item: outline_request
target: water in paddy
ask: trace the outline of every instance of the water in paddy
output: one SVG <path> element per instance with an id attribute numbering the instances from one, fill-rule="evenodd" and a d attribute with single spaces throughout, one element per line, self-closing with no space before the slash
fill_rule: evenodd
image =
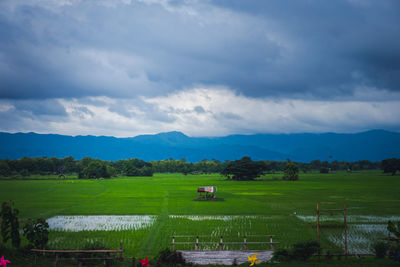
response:
<path id="1" fill-rule="evenodd" d="M 100 231 L 112 231 L 135 230 L 150 228 L 157 219 L 157 215 L 137 215 L 121 216 L 106 215 L 102 216 L 57 216 L 48 219 L 50 230 L 63 231 L 73 231 L 71 232 L 99 230 Z M 395 221 L 400 221 L 400 216 L 386 216 L 388 217 L 353 215 L 347 216 L 348 228 L 348 247 L 350 253 L 372 253 L 372 247 L 373 243 L 381 238 L 386 237 L 388 233 L 386 228 L 388 220 Z M 241 228 L 238 224 L 245 226 L 246 230 L 251 230 L 252 226 L 261 221 L 267 225 L 272 218 L 268 216 L 240 216 L 236 215 L 232 216 L 227 215 L 215 216 L 187 215 L 169 215 L 169 220 L 171 220 L 171 225 L 175 225 L 173 220 L 187 219 L 189 224 L 200 222 L 208 224 L 208 221 L 221 221 L 221 225 L 217 224 L 211 232 L 211 236 L 218 236 L 229 232 L 238 230 L 237 235 L 243 232 Z M 333 223 L 339 227 L 331 227 L 321 228 L 321 234 L 325 235 L 328 240 L 339 246 L 343 245 L 344 241 L 344 232 L 340 225 L 343 221 L 343 217 L 339 216 L 325 216 L 321 218 L 321 225 Z M 316 216 L 306 216 L 296 215 L 299 220 L 313 224 L 316 220 Z M 175 229 L 174 234 L 179 233 L 179 229 Z"/>
<path id="2" fill-rule="evenodd" d="M 49 226 L 50 230 L 69 231 L 90 231 L 94 230 L 105 231 L 111 231 L 115 230 L 119 231 L 126 230 L 136 230 L 144 228 L 149 227 L 155 222 L 156 216 L 152 215 L 131 215 L 121 216 L 107 215 L 97 216 L 91 215 L 89 216 L 57 216 L 47 219 Z"/>
<path id="3" fill-rule="evenodd" d="M 373 243 L 388 236 L 387 225 L 387 221 L 400 221 L 400 216 L 377 216 L 355 215 L 347 215 L 347 231 L 348 249 L 349 253 L 365 254 L 369 254 L 373 253 Z M 325 215 L 320 217 L 321 226 L 321 235 L 325 235 L 330 241 L 339 246 L 344 246 L 344 242 L 345 238 L 343 226 L 343 216 L 334 215 L 334 216 Z M 316 216 L 304 216 L 298 215 L 297 217 L 302 220 L 309 223 L 316 222 Z M 333 224 L 338 227 L 328 227 Z"/>

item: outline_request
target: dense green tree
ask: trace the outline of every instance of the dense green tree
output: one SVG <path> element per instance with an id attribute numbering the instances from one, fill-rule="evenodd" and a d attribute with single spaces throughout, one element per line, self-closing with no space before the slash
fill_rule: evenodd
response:
<path id="1" fill-rule="evenodd" d="M 400 168 L 400 159 L 394 158 L 389 158 L 391 159 L 386 159 L 382 161 L 381 168 L 383 169 L 384 173 L 390 173 L 393 175 L 395 175 L 398 170 L 399 172 Z"/>
<path id="2" fill-rule="evenodd" d="M 286 180 L 298 180 L 298 174 L 299 170 L 297 166 L 294 162 L 288 161 L 288 162 L 285 169 L 284 170 L 284 174 L 283 179 Z"/>
<path id="3" fill-rule="evenodd" d="M 37 164 L 37 168 L 41 174 L 48 174 L 55 171 L 55 168 L 52 161 L 50 159 L 46 158 L 37 158 L 36 163 Z"/>
<path id="4" fill-rule="evenodd" d="M 2 176 L 6 176 L 11 174 L 11 170 L 7 162 L 2 160 L 1 162 L 0 160 L 0 175 Z"/>
<path id="5" fill-rule="evenodd" d="M 233 180 L 252 180 L 262 175 L 267 168 L 266 164 L 261 161 L 252 161 L 250 157 L 243 157 L 242 159 L 231 162 L 221 171 L 221 174 Z"/>
<path id="6" fill-rule="evenodd" d="M 83 177 L 86 178 L 109 178 L 110 176 L 107 172 L 107 168 L 105 164 L 100 160 L 94 160 L 89 163 L 89 165 L 84 169 L 83 170 Z"/>
<path id="7" fill-rule="evenodd" d="M 141 160 L 134 158 L 136 159 L 133 159 L 125 160 L 122 165 L 122 173 L 127 176 L 151 176 L 153 175 L 153 171 L 152 166 L 151 164 Z"/>
<path id="8" fill-rule="evenodd" d="M 24 158 L 18 160 L 17 163 L 17 167 L 19 171 L 25 170 L 29 173 L 35 173 L 36 171 L 36 160 L 33 158 L 24 157 Z"/>

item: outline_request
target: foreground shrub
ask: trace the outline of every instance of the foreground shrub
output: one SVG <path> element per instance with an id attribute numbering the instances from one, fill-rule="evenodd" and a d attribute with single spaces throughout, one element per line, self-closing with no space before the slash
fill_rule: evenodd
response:
<path id="1" fill-rule="evenodd" d="M 1 229 L 1 234 L 4 245 L 10 238 L 12 244 L 15 248 L 19 248 L 21 240 L 20 238 L 19 231 L 19 221 L 18 216 L 19 212 L 18 209 L 13 208 L 13 206 L 6 202 L 5 201 L 2 205 L 1 212 L 0 210 L 1 223 L 0 227 Z"/>
<path id="2" fill-rule="evenodd" d="M 284 249 L 278 249 L 273 252 L 273 256 L 272 260 L 281 262 L 282 261 L 288 261 L 292 258 L 291 257 L 288 250 Z"/>
<path id="3" fill-rule="evenodd" d="M 320 244 L 318 242 L 314 241 L 305 241 L 307 242 L 302 242 L 294 244 L 292 248 L 293 249 L 287 250 L 283 249 L 275 251 L 272 259 L 277 261 L 281 261 L 298 260 L 305 261 L 307 260 L 316 253 L 317 253 L 320 248 Z"/>
<path id="4" fill-rule="evenodd" d="M 374 253 L 375 254 L 377 258 L 384 258 L 387 253 L 388 249 L 388 247 L 387 243 L 382 241 L 377 241 L 379 242 L 374 243 L 373 247 Z"/>
<path id="5" fill-rule="evenodd" d="M 314 241 L 308 241 L 304 242 L 301 242 L 294 245 L 293 248 L 292 252 L 291 252 L 293 259 L 298 260 L 306 261 L 307 260 L 316 253 L 317 253 L 320 248 L 320 244 L 318 242 Z"/>
<path id="6" fill-rule="evenodd" d="M 32 247 L 41 249 L 45 247 L 48 241 L 49 230 L 49 226 L 45 219 L 37 219 L 36 221 L 30 220 L 26 223 L 23 229 L 24 236 L 26 237 Z"/>
<path id="7" fill-rule="evenodd" d="M 156 259 L 156 266 L 175 265 L 179 264 L 180 265 L 185 265 L 185 260 L 184 260 L 182 255 L 180 252 L 172 251 L 168 248 L 164 249 L 165 250 L 160 251 Z"/>
<path id="8" fill-rule="evenodd" d="M 389 246 L 388 252 L 389 258 L 399 261 L 400 261 L 400 243 L 396 242 L 398 243 L 392 244 L 391 244 L 390 248 Z"/>

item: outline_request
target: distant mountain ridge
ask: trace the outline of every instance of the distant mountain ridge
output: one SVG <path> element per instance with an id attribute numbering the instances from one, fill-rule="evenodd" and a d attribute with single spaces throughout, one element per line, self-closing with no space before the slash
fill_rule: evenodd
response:
<path id="1" fill-rule="evenodd" d="M 88 156 L 105 160 L 115 160 L 131 158 L 139 158 L 147 161 L 168 159 L 169 158 L 180 159 L 184 158 L 188 161 L 195 162 L 205 159 L 216 159 L 221 161 L 238 159 L 244 156 L 249 156 L 255 160 L 285 160 L 289 158 L 295 161 L 308 162 L 315 159 L 326 160 L 342 160 L 351 161 L 364 160 L 379 161 L 386 158 L 400 157 L 400 133 L 381 130 L 370 131 L 352 134 L 327 133 L 317 134 L 310 133 L 296 134 L 266 134 L 244 135 L 232 135 L 224 137 L 190 137 L 180 132 L 171 132 L 125 138 L 98 136 L 69 136 L 53 134 L 19 133 L 15 134 L 0 132 L 0 159 L 15 159 L 23 157 L 57 157 L 61 158 L 69 156 L 79 159 Z"/>

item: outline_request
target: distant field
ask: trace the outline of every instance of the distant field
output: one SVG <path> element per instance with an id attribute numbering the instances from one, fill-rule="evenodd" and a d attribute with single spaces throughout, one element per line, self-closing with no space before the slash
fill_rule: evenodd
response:
<path id="1" fill-rule="evenodd" d="M 301 174 L 300 180 L 295 182 L 276 180 L 281 174 L 267 175 L 263 181 L 228 181 L 217 174 L 206 175 L 156 174 L 152 177 L 126 177 L 96 180 L 80 180 L 76 179 L 58 180 L 0 180 L 0 201 L 13 201 L 19 210 L 21 219 L 44 217 L 49 218 L 62 215 L 154 215 L 151 222 L 132 230 L 121 229 L 106 231 L 90 231 L 76 232 L 57 230 L 51 232 L 50 245 L 59 248 L 78 248 L 88 241 L 100 241 L 112 248 L 117 248 L 120 241 L 124 242 L 127 256 L 151 256 L 156 254 L 159 249 L 169 246 L 172 235 L 214 235 L 208 239 L 217 240 L 220 235 L 233 240 L 240 240 L 243 234 L 273 234 L 283 247 L 301 240 L 315 239 L 315 211 L 317 201 L 346 201 L 348 207 L 349 233 L 350 248 L 367 252 L 369 241 L 384 236 L 387 219 L 400 219 L 400 176 L 390 176 L 377 171 L 366 171 L 357 173 Z M 213 185 L 218 187 L 217 197 L 221 200 L 212 202 L 194 201 L 197 197 L 197 186 Z M 322 238 L 326 246 L 340 243 L 342 236 L 340 227 L 323 229 Z M 341 216 L 325 216 L 334 224 L 340 225 Z"/>

